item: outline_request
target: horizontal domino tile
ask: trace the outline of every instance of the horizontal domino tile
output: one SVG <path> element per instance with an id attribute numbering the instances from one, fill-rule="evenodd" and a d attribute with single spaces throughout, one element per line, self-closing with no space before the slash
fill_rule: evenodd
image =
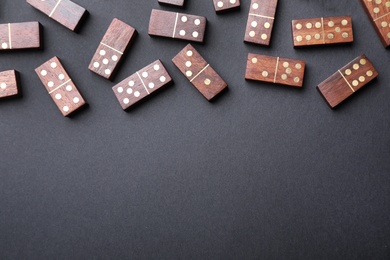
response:
<path id="1" fill-rule="evenodd" d="M 51 97 L 63 115 L 64 117 L 69 115 L 86 104 L 84 99 L 71 79 L 65 70 L 60 61 L 57 57 L 53 57 L 53 58 L 43 64 L 37 68 L 35 70 L 38 76 L 42 82 Z"/>
<path id="2" fill-rule="evenodd" d="M 227 87 L 227 83 L 222 79 L 208 63 L 195 49 L 191 44 L 189 44 L 174 57 L 172 61 L 176 66 L 187 78 L 198 90 L 207 100 L 211 100 L 223 90 Z"/>
<path id="3" fill-rule="evenodd" d="M 294 47 L 314 45 L 336 44 L 345 43 L 349 43 L 353 42 L 354 38 L 353 37 L 352 20 L 350 16 L 341 16 L 337 17 L 316 18 L 293 20 L 292 23 L 293 39 Z"/>
<path id="4" fill-rule="evenodd" d="M 26 0 L 30 5 L 44 13 L 53 19 L 69 29 L 75 31 L 86 12 L 86 10 L 82 7 L 69 0 Z"/>
<path id="5" fill-rule="evenodd" d="M 213 0 L 215 10 L 217 11 L 215 12 L 223 12 L 229 10 L 235 9 L 239 7 L 240 7 L 240 0 Z"/>
<path id="6" fill-rule="evenodd" d="M 101 76 L 108 79 L 111 79 L 115 72 L 126 50 L 129 46 L 136 35 L 135 29 L 129 25 L 115 18 L 110 25 L 99 45 L 90 63 L 88 68 L 92 71 Z"/>
<path id="7" fill-rule="evenodd" d="M 335 107 L 368 83 L 378 76 L 378 73 L 370 61 L 365 55 L 361 55 L 355 59 L 339 70 L 327 79 L 318 85 L 317 88 L 328 103 L 333 109 Z"/>
<path id="8" fill-rule="evenodd" d="M 0 24 L 0 50 L 22 49 L 41 48 L 40 37 L 40 24 L 37 22 L 25 22 L 21 23 L 16 23 Z"/>
<path id="9" fill-rule="evenodd" d="M 172 12 L 153 9 L 151 14 L 148 32 L 150 36 L 151 35 L 172 38 L 185 40 L 197 42 L 203 42 L 206 26 L 207 21 L 205 17 L 193 15 Z"/>
<path id="10" fill-rule="evenodd" d="M 16 75 L 16 71 L 14 70 L 10 70 L 6 71 L 0 72 L 0 98 L 4 98 L 18 95 L 19 91 L 18 90 L 18 85 Z"/>
<path id="11" fill-rule="evenodd" d="M 248 55 L 245 79 L 250 80 L 260 81 L 291 86 L 296 87 L 302 87 L 304 78 L 305 66 L 305 62 L 301 60 L 296 60 L 285 58 L 276 57 L 256 54 L 249 53 Z"/>
<path id="12" fill-rule="evenodd" d="M 251 0 L 251 4 L 249 13 L 248 18 L 244 40 L 246 42 L 268 46 L 270 43 L 277 5 L 278 1 L 276 0 Z"/>
<path id="13" fill-rule="evenodd" d="M 360 0 L 365 11 L 369 17 L 371 22 L 373 25 L 384 47 L 390 47 L 390 0 Z"/>
<path id="14" fill-rule="evenodd" d="M 130 76 L 119 83 L 112 88 L 123 110 L 130 108 L 130 107 L 159 89 L 171 83 L 173 80 L 160 60 L 158 60 Z"/>
<path id="15" fill-rule="evenodd" d="M 184 4 L 184 0 L 158 0 L 159 3 L 167 4 L 171 5 L 180 6 L 182 7 Z"/>

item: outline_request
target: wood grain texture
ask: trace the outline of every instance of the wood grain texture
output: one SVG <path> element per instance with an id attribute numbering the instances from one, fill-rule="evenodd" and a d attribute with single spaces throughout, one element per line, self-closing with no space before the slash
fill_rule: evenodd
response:
<path id="1" fill-rule="evenodd" d="M 178 6 L 183 7 L 185 1 L 183 0 L 158 0 L 159 3 L 165 4 Z"/>
<path id="2" fill-rule="evenodd" d="M 64 117 L 69 115 L 86 104 L 84 99 L 62 65 L 60 61 L 57 57 L 53 57 L 53 58 L 43 64 L 37 68 L 35 70 L 38 76 L 55 103 L 61 112 Z"/>
<path id="3" fill-rule="evenodd" d="M 49 16 L 51 18 L 58 22 L 72 31 L 77 30 L 80 22 L 86 13 L 86 9 L 82 7 L 69 0 L 27 0 L 27 3 Z"/>
<path id="4" fill-rule="evenodd" d="M 137 33 L 135 29 L 129 25 L 115 18 L 111 23 L 99 45 L 90 63 L 88 68 L 92 71 L 101 76 L 110 80 L 114 75 L 126 51 L 133 41 Z"/>
<path id="5" fill-rule="evenodd" d="M 249 12 L 245 35 L 244 40 L 246 42 L 268 46 L 270 43 L 275 16 L 278 0 L 251 0 L 250 10 Z"/>
<path id="6" fill-rule="evenodd" d="M 14 70 L 10 70 L 6 71 L 0 72 L 0 98 L 6 98 L 18 95 L 19 94 L 18 85 L 16 74 L 17 72 Z"/>
<path id="7" fill-rule="evenodd" d="M 40 24 L 37 22 L 25 22 L 21 23 L 16 23 L 0 24 L 0 50 L 23 49 L 32 49 L 41 47 L 40 36 Z"/>
<path id="8" fill-rule="evenodd" d="M 217 13 L 222 12 L 223 12 L 236 9 L 240 7 L 240 0 L 213 0 L 214 6 L 215 9 Z"/>
<path id="9" fill-rule="evenodd" d="M 304 78 L 305 66 L 305 62 L 301 60 L 296 60 L 292 59 L 269 56 L 250 53 L 248 55 L 246 70 L 245 79 L 250 80 L 260 81 L 290 86 L 297 87 L 302 87 Z"/>
<path id="10" fill-rule="evenodd" d="M 123 110 L 125 110 L 129 108 L 149 95 L 165 86 L 169 85 L 172 81 L 172 79 L 161 61 L 157 60 L 144 68 L 125 79 L 116 85 L 112 88 Z"/>
<path id="11" fill-rule="evenodd" d="M 350 16 L 337 16 L 339 17 L 334 17 L 316 18 L 293 20 L 292 23 L 293 41 L 294 47 L 334 44 L 351 43 L 354 39 L 353 35 L 352 20 Z"/>
<path id="12" fill-rule="evenodd" d="M 205 98 L 210 101 L 211 100 L 227 87 L 227 84 L 208 63 L 195 49 L 190 43 L 185 48 L 176 55 L 172 60 L 176 66 Z"/>
<path id="13" fill-rule="evenodd" d="M 390 47 L 390 1 L 386 0 L 376 1 L 378 0 L 360 0 L 364 10 L 368 16 L 378 35 L 381 41 L 385 48 Z"/>
<path id="14" fill-rule="evenodd" d="M 329 104 L 331 108 L 335 107 L 345 100 L 354 93 L 361 88 L 378 76 L 378 73 L 370 61 L 365 55 L 361 55 L 349 63 L 317 86 L 317 88 L 322 95 Z"/>
<path id="15" fill-rule="evenodd" d="M 178 39 L 197 42 L 203 42 L 207 21 L 205 17 L 187 14 L 164 11 L 153 9 L 151 14 L 148 33 L 150 35 L 159 36 Z"/>

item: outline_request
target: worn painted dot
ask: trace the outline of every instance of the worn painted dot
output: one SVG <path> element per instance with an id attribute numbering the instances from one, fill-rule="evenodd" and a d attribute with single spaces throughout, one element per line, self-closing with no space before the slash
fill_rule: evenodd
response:
<path id="1" fill-rule="evenodd" d="M 360 63 L 361 65 L 365 65 L 367 63 L 366 59 L 360 59 Z"/>
<path id="2" fill-rule="evenodd" d="M 261 37 L 262 40 L 267 40 L 268 37 L 267 34 L 262 34 Z"/>
<path id="3" fill-rule="evenodd" d="M 355 79 L 352 83 L 352 85 L 356 87 L 357 85 L 358 87 L 359 82 L 356 80 Z"/>
<path id="4" fill-rule="evenodd" d="M 235 4 L 236 2 L 236 0 L 230 0 L 231 5 L 232 4 Z"/>
<path id="5" fill-rule="evenodd" d="M 358 65 L 357 63 L 353 65 L 353 69 L 356 70 L 358 70 L 360 66 L 359 67 L 359 63 Z"/>
<path id="6" fill-rule="evenodd" d="M 295 83 L 299 83 L 300 82 L 300 78 L 299 77 L 295 77 L 294 80 Z"/>
<path id="7" fill-rule="evenodd" d="M 111 74 L 111 70 L 110 69 L 106 69 L 105 72 L 106 75 L 110 75 Z"/>
<path id="8" fill-rule="evenodd" d="M 164 76 L 162 76 L 159 78 L 160 82 L 164 83 L 166 81 L 166 77 Z"/>
<path id="9" fill-rule="evenodd" d="M 221 1 L 220 0 L 217 4 L 218 7 L 221 8 L 223 7 L 224 3 Z"/>
<path id="10" fill-rule="evenodd" d="M 385 21 L 384 20 L 381 24 L 382 27 L 387 27 L 388 25 L 389 24 Z"/>
<path id="11" fill-rule="evenodd" d="M 298 23 L 297 25 L 296 23 L 296 29 L 300 30 L 301 28 L 302 30 L 302 24 Z"/>
<path id="12" fill-rule="evenodd" d="M 57 67 L 57 63 L 55 62 L 53 62 L 49 65 L 54 69 Z"/>
<path id="13" fill-rule="evenodd" d="M 6 83 L 4 83 L 4 82 L 0 84 L 0 88 L 4 90 L 4 88 L 5 90 L 7 86 Z"/>
<path id="14" fill-rule="evenodd" d="M 302 68 L 302 65 L 298 63 L 295 65 L 295 68 L 299 70 L 300 69 Z"/>
<path id="15" fill-rule="evenodd" d="M 287 79 L 287 75 L 286 74 L 282 74 L 281 77 L 284 81 L 285 80 Z"/>
<path id="16" fill-rule="evenodd" d="M 129 81 L 128 85 L 131 87 L 133 87 L 135 84 L 135 82 L 133 81 Z"/>
<path id="17" fill-rule="evenodd" d="M 381 4 L 382 2 L 382 0 L 375 0 L 376 4 Z"/>
<path id="18" fill-rule="evenodd" d="M 268 77 L 269 73 L 267 71 L 263 71 L 262 74 L 263 77 Z"/>
<path id="19" fill-rule="evenodd" d="M 264 28 L 269 29 L 270 27 L 271 26 L 269 22 L 265 22 L 264 24 Z"/>
<path id="20" fill-rule="evenodd" d="M 124 100 L 123 98 L 123 103 L 126 104 L 127 104 L 131 101 L 127 98 L 125 98 Z"/>
<path id="21" fill-rule="evenodd" d="M 345 26 L 348 24 L 348 21 L 344 19 L 344 21 L 343 19 L 341 23 L 344 27 Z"/>
<path id="22" fill-rule="evenodd" d="M 286 71 L 287 74 L 291 74 L 292 73 L 292 69 L 291 68 L 287 68 Z"/>
<path id="23" fill-rule="evenodd" d="M 118 87 L 117 90 L 118 93 L 122 93 L 124 89 L 122 87 Z"/>
<path id="24" fill-rule="evenodd" d="M 117 61 L 118 60 L 118 56 L 117 55 L 113 55 L 112 58 L 113 61 Z"/>
<path id="25" fill-rule="evenodd" d="M 360 76 L 359 79 L 360 82 L 364 82 L 365 81 L 365 77 L 364 76 Z"/>
<path id="26" fill-rule="evenodd" d="M 58 101 L 59 100 L 62 98 L 62 95 L 58 93 L 58 94 L 55 95 L 55 97 Z"/>
<path id="27" fill-rule="evenodd" d="M 148 87 L 152 89 L 153 87 L 154 89 L 155 84 L 152 82 L 148 84 Z"/>
<path id="28" fill-rule="evenodd" d="M 318 40 L 321 38 L 321 35 L 317 33 L 317 35 L 316 33 L 314 37 L 317 41 Z"/>
<path id="29" fill-rule="evenodd" d="M 255 56 L 254 58 L 251 59 L 253 60 L 251 60 L 253 64 L 255 64 L 259 61 L 258 60 Z"/>
<path id="30" fill-rule="evenodd" d="M 181 19 L 181 21 L 185 23 L 185 22 L 189 21 L 188 20 L 187 16 L 182 16 Z"/>
<path id="31" fill-rule="evenodd" d="M 142 77 L 145 78 L 147 78 L 149 74 L 148 75 L 148 71 L 147 73 L 146 71 L 142 73 Z"/>
<path id="32" fill-rule="evenodd" d="M 341 31 L 340 27 L 336 27 L 335 30 L 335 32 L 339 33 Z"/>
<path id="33" fill-rule="evenodd" d="M 73 103 L 77 104 L 78 102 L 79 104 L 80 99 L 78 97 L 74 97 L 76 98 L 73 98 Z"/>
<path id="34" fill-rule="evenodd" d="M 378 14 L 380 12 L 380 8 L 376 7 L 373 9 L 374 13 Z"/>
<path id="35" fill-rule="evenodd" d="M 297 36 L 296 39 L 299 43 L 300 42 L 303 40 L 302 36 Z"/>
<path id="36" fill-rule="evenodd" d="M 256 28 L 258 24 L 256 21 L 252 21 L 251 24 L 252 27 Z"/>
<path id="37" fill-rule="evenodd" d="M 350 35 L 346 32 L 343 32 L 342 35 L 343 38 L 348 38 L 349 36 Z"/>
<path id="38" fill-rule="evenodd" d="M 185 63 L 186 67 L 191 67 L 192 66 L 192 62 L 190 61 L 188 61 Z"/>
<path id="39" fill-rule="evenodd" d="M 45 70 L 41 70 L 40 74 L 43 76 L 46 76 L 47 75 L 47 71 Z"/>
<path id="40" fill-rule="evenodd" d="M 200 35 L 199 34 L 197 31 L 194 31 L 192 34 L 193 37 L 196 38 Z"/>
<path id="41" fill-rule="evenodd" d="M 287 62 L 283 62 L 283 66 L 284 68 L 288 68 L 289 67 L 289 63 Z"/>
<path id="42" fill-rule="evenodd" d="M 64 106 L 63 109 L 64 112 L 68 112 L 69 111 L 69 107 L 68 106 Z"/>
<path id="43" fill-rule="evenodd" d="M 50 88 L 54 86 L 54 82 L 50 81 L 49 80 L 48 85 Z"/>
<path id="44" fill-rule="evenodd" d="M 368 70 L 366 73 L 367 76 L 370 77 L 374 74 L 373 73 L 371 70 Z"/>
<path id="45" fill-rule="evenodd" d="M 153 67 L 155 71 L 158 71 L 160 68 L 161 67 L 157 64 L 156 63 Z"/>
<path id="46" fill-rule="evenodd" d="M 193 53 L 191 50 L 188 50 L 186 53 L 187 56 L 190 57 L 194 54 Z"/>
<path id="47" fill-rule="evenodd" d="M 106 51 L 104 50 L 100 50 L 99 54 L 102 56 L 106 55 Z"/>
<path id="48" fill-rule="evenodd" d="M 186 33 L 185 30 L 180 30 L 179 34 L 182 36 L 185 36 Z"/>
<path id="49" fill-rule="evenodd" d="M 389 1 L 387 2 L 386 3 L 386 7 L 390 8 L 390 1 Z"/>
<path id="50" fill-rule="evenodd" d="M 329 21 L 328 24 L 329 27 L 333 27 L 334 26 L 334 22 L 333 21 Z"/>
<path id="51" fill-rule="evenodd" d="M 66 88 L 66 90 L 69 92 L 73 90 L 71 89 L 73 89 L 71 85 L 67 85 Z"/>
<path id="52" fill-rule="evenodd" d="M 200 25 L 201 22 L 200 19 L 195 19 L 194 24 L 196 25 Z"/>
<path id="53" fill-rule="evenodd" d="M 252 6 L 252 8 L 256 10 L 257 9 L 259 8 L 259 5 L 256 3 L 255 2 Z"/>
<path id="54" fill-rule="evenodd" d="M 307 39 L 308 41 L 312 39 L 311 35 L 306 35 L 305 39 L 306 37 L 306 41 Z"/>
<path id="55" fill-rule="evenodd" d="M 4 42 L 5 43 L 2 43 L 1 47 L 2 45 L 2 49 L 7 49 L 8 48 L 8 44 Z"/>
<path id="56" fill-rule="evenodd" d="M 350 69 L 346 69 L 345 72 L 346 75 L 351 75 L 352 71 Z"/>
<path id="57" fill-rule="evenodd" d="M 313 25 L 311 24 L 313 23 L 306 23 L 306 28 L 311 29 Z"/>
<path id="58" fill-rule="evenodd" d="M 134 92 L 134 96 L 137 97 L 141 96 L 140 95 L 140 93 L 141 92 L 138 91 Z"/>
<path id="59" fill-rule="evenodd" d="M 315 25 L 316 28 L 321 28 L 322 25 L 321 22 L 316 22 Z"/>
<path id="60" fill-rule="evenodd" d="M 100 66 L 99 62 L 94 62 L 93 66 L 96 68 L 98 68 Z"/>
<path id="61" fill-rule="evenodd" d="M 327 37 L 329 38 L 327 39 L 333 39 L 334 37 L 335 36 L 331 33 L 329 33 Z"/>
<path id="62" fill-rule="evenodd" d="M 133 89 L 131 88 L 127 88 L 126 92 L 128 93 L 126 94 L 132 94 L 133 93 Z"/>
<path id="63" fill-rule="evenodd" d="M 253 31 L 250 31 L 249 34 L 250 37 L 253 37 L 257 34 Z"/>
<path id="64" fill-rule="evenodd" d="M 208 86 L 209 85 L 211 84 L 211 80 L 207 78 L 207 79 L 204 80 L 204 84 Z"/>
<path id="65" fill-rule="evenodd" d="M 187 77 L 191 77 L 193 75 L 192 71 L 186 71 L 186 75 Z"/>
<path id="66" fill-rule="evenodd" d="M 390 31 L 387 35 L 387 36 L 390 40 Z"/>
<path id="67" fill-rule="evenodd" d="M 60 73 L 58 77 L 60 80 L 64 80 L 65 79 L 65 75 L 61 73 L 61 75 Z"/>

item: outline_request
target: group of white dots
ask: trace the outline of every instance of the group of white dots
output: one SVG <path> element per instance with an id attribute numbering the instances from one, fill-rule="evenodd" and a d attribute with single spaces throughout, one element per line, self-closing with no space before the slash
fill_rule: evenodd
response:
<path id="1" fill-rule="evenodd" d="M 217 5 L 219 8 L 223 8 L 224 6 L 224 2 L 223 1 L 219 1 L 218 0 Z M 237 3 L 237 0 L 229 0 L 229 3 L 233 5 Z"/>
<path id="2" fill-rule="evenodd" d="M 111 56 L 111 60 L 115 62 L 118 61 L 119 57 L 115 54 Z M 107 65 L 109 63 L 109 59 L 105 58 L 104 58 L 102 62 L 103 64 Z M 101 56 L 105 56 L 106 55 L 106 51 L 104 50 L 100 50 L 99 53 Z M 93 66 L 96 68 L 99 68 L 100 67 L 100 63 L 98 62 L 94 62 Z M 104 73 L 107 75 L 110 75 L 111 74 L 111 70 L 109 69 L 105 69 Z"/>
<path id="3" fill-rule="evenodd" d="M 378 7 L 374 7 L 373 12 L 376 14 L 380 13 L 380 8 Z M 383 2 L 382 0 L 374 0 L 374 2 L 379 5 L 380 4 L 384 3 Z M 388 8 L 390 8 L 390 1 L 386 1 L 385 6 Z M 368 2 L 372 2 L 373 0 L 368 0 Z"/>
<path id="4" fill-rule="evenodd" d="M 285 69 L 285 73 L 284 73 L 279 77 L 283 80 L 287 80 L 289 75 L 292 73 L 292 68 L 291 70 L 289 62 L 283 62 L 283 64 L 282 64 Z M 267 78 L 269 76 L 269 72 L 265 70 L 262 72 L 262 76 L 265 78 Z M 302 67 L 303 66 L 299 63 L 297 63 L 293 66 L 295 66 L 295 69 L 300 70 Z M 300 82 L 300 78 L 298 77 L 294 77 L 294 79 L 293 79 L 295 83 L 299 83 Z M 259 60 L 255 57 L 251 60 L 253 64 L 256 64 L 258 61 Z"/>
<path id="5" fill-rule="evenodd" d="M 256 28 L 258 26 L 258 22 L 252 20 L 251 25 L 252 28 Z M 269 29 L 271 26 L 271 24 L 269 22 L 265 22 L 263 25 L 265 29 Z M 252 38 L 256 36 L 256 32 L 252 30 L 249 32 L 249 36 Z M 264 33 L 260 36 L 262 40 L 266 40 L 268 39 L 268 35 Z M 256 10 L 259 8 L 259 4 L 258 3 L 254 3 L 252 6 L 253 9 Z"/>
<path id="6" fill-rule="evenodd" d="M 138 98 L 139 97 L 141 93 L 138 91 L 134 91 L 133 88 L 135 86 L 135 82 L 132 80 L 131 79 L 128 83 L 128 87 L 129 86 L 126 90 L 126 93 L 130 95 L 132 94 L 136 97 Z M 147 77 L 148 79 L 149 73 L 145 71 L 141 73 L 142 78 L 146 79 Z M 160 70 L 160 68 L 159 64 L 155 64 L 152 68 L 156 71 Z M 159 79 L 160 82 L 163 83 L 166 81 L 166 78 L 163 74 Z M 148 88 L 153 89 L 155 86 L 156 85 L 152 82 L 151 82 L 149 83 L 148 84 Z M 117 90 L 118 93 L 122 93 L 124 92 L 124 88 L 122 87 L 118 87 Z M 128 98 L 124 98 L 123 101 L 124 104 L 128 104 L 130 101 L 130 99 Z"/>
<path id="7" fill-rule="evenodd" d="M 308 30 L 309 29 L 313 28 L 313 25 L 314 24 L 309 22 L 305 24 L 305 26 Z M 314 25 L 315 28 L 319 29 L 322 27 L 322 23 L 320 22 L 316 22 Z M 296 26 L 295 26 L 297 30 L 299 30 L 303 28 L 303 25 L 301 23 L 297 23 Z M 327 25 L 331 28 L 333 28 L 335 25 L 336 24 L 332 21 L 329 21 Z M 314 35 L 314 39 L 318 40 L 321 38 L 321 34 L 320 33 L 317 33 Z M 332 33 L 328 33 L 327 37 L 328 39 L 332 39 L 334 38 L 334 34 Z M 348 25 L 348 21 L 344 19 L 344 20 L 341 21 L 341 24 L 344 26 Z M 343 38 L 348 38 L 349 36 L 350 35 L 346 32 L 343 32 L 342 35 Z M 300 34 L 296 38 L 297 41 L 300 42 L 304 39 L 303 38 Z M 340 33 L 341 32 L 341 28 L 339 27 L 335 27 L 335 31 L 336 33 Z M 308 35 L 305 36 L 305 39 L 309 41 L 312 39 L 312 36 L 308 34 Z"/>
<path id="8" fill-rule="evenodd" d="M 353 70 L 358 70 L 360 67 L 361 64 L 363 67 L 367 62 L 367 60 L 365 59 L 360 59 L 359 63 L 356 63 L 352 65 Z M 352 83 L 353 86 L 356 87 L 359 85 L 359 82 L 363 83 L 366 79 L 367 78 L 363 75 L 361 75 L 357 80 L 353 80 Z M 365 74 L 367 77 L 371 77 L 373 75 L 373 71 L 371 70 L 367 70 Z M 348 76 L 352 74 L 352 70 L 351 69 L 347 69 L 343 72 L 346 73 L 344 74 Z M 359 64 L 360 62 L 360 65 Z"/>
<path id="9" fill-rule="evenodd" d="M 185 66 L 189 69 L 186 72 L 186 76 L 189 78 L 193 76 L 193 72 L 190 69 L 192 65 L 192 62 L 190 61 L 186 61 Z M 204 84 L 208 86 L 213 82 L 208 78 L 207 77 L 204 81 Z M 187 57 L 191 57 L 193 56 L 193 52 L 192 50 L 188 50 L 186 53 Z"/>
<path id="10" fill-rule="evenodd" d="M 40 71 L 40 74 L 44 77 L 46 76 L 48 72 L 44 69 Z M 68 92 L 72 91 L 73 87 L 71 85 L 67 85 L 65 88 Z M 52 62 L 50 65 L 50 67 L 54 69 L 57 68 L 57 64 L 56 62 Z M 55 95 L 55 99 L 60 100 L 62 99 L 62 95 L 59 93 L 58 93 Z M 61 73 L 61 74 L 58 75 L 58 79 L 60 80 L 64 80 L 65 79 L 65 75 Z M 80 102 L 80 100 L 78 97 L 74 97 L 72 101 L 76 104 Z M 49 88 L 52 88 L 54 86 L 54 82 L 50 81 L 47 84 Z M 68 112 L 70 108 L 66 105 L 62 107 L 63 111 Z"/>
<path id="11" fill-rule="evenodd" d="M 7 84 L 3 82 L 3 83 L 0 84 L 0 88 L 1 90 L 5 90 L 7 88 Z"/>
<path id="12" fill-rule="evenodd" d="M 188 17 L 184 15 L 185 16 L 182 16 L 180 20 L 184 23 L 186 23 L 188 21 Z M 186 31 L 182 29 L 182 30 L 179 31 L 179 35 L 184 37 L 187 33 Z M 196 31 L 192 32 L 192 38 L 197 38 L 199 35 L 200 34 Z M 199 26 L 201 23 L 200 19 L 195 19 L 194 22 L 195 25 Z"/>

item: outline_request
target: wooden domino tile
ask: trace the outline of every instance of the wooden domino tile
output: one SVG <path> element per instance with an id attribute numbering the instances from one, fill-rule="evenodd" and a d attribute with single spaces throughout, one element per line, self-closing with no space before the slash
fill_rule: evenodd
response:
<path id="1" fill-rule="evenodd" d="M 328 103 L 332 109 L 335 107 L 368 83 L 378 76 L 378 73 L 372 64 L 366 56 L 362 55 L 363 56 L 358 57 L 342 68 L 335 73 L 327 79 L 318 85 L 317 88 Z"/>
<path id="2" fill-rule="evenodd" d="M 159 3 L 173 5 L 183 7 L 184 4 L 184 0 L 158 0 Z"/>
<path id="3" fill-rule="evenodd" d="M 275 16 L 278 0 L 251 0 L 251 4 L 249 13 L 244 40 L 246 42 L 268 46 L 270 43 L 272 32 Z"/>
<path id="4" fill-rule="evenodd" d="M 294 47 L 314 45 L 339 44 L 345 43 L 349 43 L 353 42 L 354 38 L 353 37 L 352 20 L 350 16 L 341 16 L 337 17 L 316 18 L 308 19 L 293 20 L 292 23 L 293 41 Z"/>
<path id="5" fill-rule="evenodd" d="M 16 75 L 16 71 L 14 70 L 10 70 L 6 71 L 0 72 L 0 98 L 5 98 L 14 96 L 18 95 L 18 85 Z"/>
<path id="6" fill-rule="evenodd" d="M 115 72 L 126 50 L 132 42 L 136 35 L 136 30 L 129 25 L 115 18 L 110 25 L 98 47 L 90 63 L 88 68 L 92 71 L 101 76 L 108 79 L 111 79 Z"/>
<path id="7" fill-rule="evenodd" d="M 53 57 L 53 58 L 46 62 L 42 65 L 35 69 L 36 72 L 49 94 L 63 115 L 63 116 L 67 116 L 86 104 L 84 99 L 71 79 L 65 70 L 60 61 L 57 57 Z"/>
<path id="8" fill-rule="evenodd" d="M 360 0 L 365 11 L 369 17 L 381 41 L 385 48 L 390 47 L 390 0 Z"/>
<path id="9" fill-rule="evenodd" d="M 41 48 L 40 37 L 40 24 L 37 22 L 24 22 L 22 23 L 16 23 L 0 24 L 0 50 L 23 49 Z"/>
<path id="10" fill-rule="evenodd" d="M 256 54 L 249 53 L 248 56 L 246 70 L 245 79 L 250 80 L 260 81 L 290 86 L 297 87 L 302 87 L 304 78 L 305 66 L 305 62 L 301 60 L 296 60 L 285 58 L 276 57 Z"/>
<path id="11" fill-rule="evenodd" d="M 69 0 L 26 0 L 30 5 L 44 13 L 53 19 L 69 29 L 75 31 L 86 12 L 86 10 L 82 7 Z"/>
<path id="12" fill-rule="evenodd" d="M 228 86 L 227 84 L 208 63 L 195 49 L 191 44 L 189 44 L 173 58 L 173 62 L 176 66 L 205 98 L 210 101 L 212 99 Z"/>
<path id="13" fill-rule="evenodd" d="M 216 12 L 222 12 L 230 10 L 239 8 L 240 6 L 240 0 L 213 0 L 214 5 Z"/>
<path id="14" fill-rule="evenodd" d="M 173 12 L 157 10 L 153 9 L 151 14 L 148 33 L 152 35 L 173 38 L 197 42 L 203 42 L 206 26 L 207 21 L 205 17 Z"/>
<path id="15" fill-rule="evenodd" d="M 124 111 L 125 110 L 151 94 L 172 82 L 172 78 L 171 77 L 160 60 L 158 60 L 135 73 L 113 87 L 113 91 L 119 102 Z"/>

